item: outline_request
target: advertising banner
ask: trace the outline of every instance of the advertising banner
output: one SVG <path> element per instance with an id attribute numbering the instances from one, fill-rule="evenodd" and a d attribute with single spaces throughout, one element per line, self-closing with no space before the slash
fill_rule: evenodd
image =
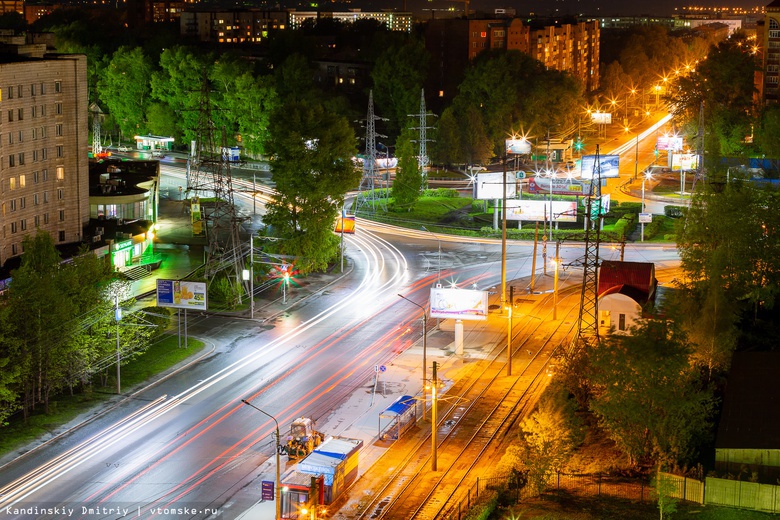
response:
<path id="1" fill-rule="evenodd" d="M 507 202 L 507 220 L 524 221 L 539 221 L 576 222 L 577 209 L 575 201 L 552 201 L 552 209 L 549 201 L 531 200 L 512 200 Z"/>
<path id="2" fill-rule="evenodd" d="M 657 151 L 669 151 L 676 152 L 682 150 L 683 146 L 683 141 L 682 137 L 670 136 L 659 136 L 657 140 Z"/>
<path id="3" fill-rule="evenodd" d="M 524 139 L 505 139 L 506 153 L 509 154 L 530 154 L 532 149 L 530 142 Z"/>
<path id="4" fill-rule="evenodd" d="M 345 215 L 337 217 L 335 229 L 334 231 L 337 233 L 355 234 L 355 215 Z"/>
<path id="5" fill-rule="evenodd" d="M 553 179 L 542 177 L 535 177 L 529 180 L 529 192 L 535 194 L 550 194 L 550 184 L 552 181 L 552 193 L 555 195 L 588 195 L 590 182 L 577 179 L 553 178 Z"/>
<path id="6" fill-rule="evenodd" d="M 615 178 L 619 177 L 619 155 L 601 155 L 599 158 L 600 173 L 601 178 Z M 596 156 L 594 155 L 587 155 L 582 157 L 581 164 L 581 179 L 592 179 L 594 176 L 594 171 Z"/>
<path id="7" fill-rule="evenodd" d="M 489 173 L 481 173 L 477 175 L 477 180 L 475 184 L 476 190 L 476 198 L 482 200 L 503 199 L 503 187 L 502 172 L 491 172 Z M 506 179 L 506 198 L 514 198 L 516 194 L 516 180 L 513 172 L 507 172 Z"/>
<path id="8" fill-rule="evenodd" d="M 437 318 L 450 318 L 466 320 L 486 320 L 488 311 L 488 295 L 487 291 L 452 288 L 432 288 L 430 295 L 430 317 Z"/>
<path id="9" fill-rule="evenodd" d="M 157 279 L 157 305 L 161 307 L 167 307 L 183 309 L 207 310 L 207 288 L 205 282 L 198 282 Z"/>
<path id="10" fill-rule="evenodd" d="M 698 156 L 694 154 L 672 154 L 672 171 L 688 170 L 692 170 L 698 168 Z"/>
<path id="11" fill-rule="evenodd" d="M 597 112 L 591 114 L 591 119 L 592 123 L 597 124 L 612 124 L 612 114 L 604 112 Z"/>

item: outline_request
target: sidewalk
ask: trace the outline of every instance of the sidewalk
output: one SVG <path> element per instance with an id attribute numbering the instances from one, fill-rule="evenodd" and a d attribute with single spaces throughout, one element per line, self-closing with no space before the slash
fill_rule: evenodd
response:
<path id="1" fill-rule="evenodd" d="M 368 390 L 374 387 L 374 377 L 363 385 L 325 419 L 318 422 L 317 429 L 327 436 L 340 436 L 363 440 L 363 445 L 359 454 L 358 475 L 352 486 L 337 502 L 337 509 L 328 508 L 327 517 L 344 520 L 354 518 L 366 495 L 370 492 L 377 479 L 381 479 L 385 472 L 385 465 L 377 464 L 384 455 L 389 460 L 400 460 L 402 455 L 394 453 L 396 443 L 380 440 L 379 415 L 401 395 L 421 396 L 423 342 L 421 336 L 413 345 L 394 359 L 378 377 L 375 392 Z M 487 321 L 464 321 L 464 352 L 462 356 L 455 355 L 454 332 L 454 320 L 442 320 L 436 328 L 433 319 L 429 322 L 426 353 L 429 377 L 431 362 L 436 361 L 439 365 L 439 377 L 444 386 L 441 394 L 446 394 L 469 363 L 487 357 L 497 343 L 506 342 L 506 324 L 497 314 L 492 311 Z M 527 278 L 507 282 L 515 286 L 515 300 L 519 306 L 531 305 L 553 289 L 553 277 L 537 274 L 534 293 L 530 294 L 523 289 L 530 284 Z M 244 500 L 260 496 L 260 481 L 275 481 L 275 461 L 273 457 L 259 467 L 257 475 L 242 490 Z M 244 520 L 274 519 L 275 505 L 273 501 L 257 501 L 236 518 Z M 418 428 L 406 434 L 425 436 L 429 429 L 418 423 Z M 282 456 L 282 474 L 296 464 L 286 462 L 286 456 Z M 492 295 L 490 303 L 495 304 L 500 296 Z M 418 422 L 421 415 L 421 409 L 418 404 Z"/>

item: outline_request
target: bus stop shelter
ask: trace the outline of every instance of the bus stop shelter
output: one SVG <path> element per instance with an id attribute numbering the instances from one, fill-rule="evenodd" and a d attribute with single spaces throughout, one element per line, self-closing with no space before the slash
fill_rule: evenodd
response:
<path id="1" fill-rule="evenodd" d="M 416 424 L 417 413 L 416 410 L 416 399 L 412 396 L 405 395 L 401 396 L 379 415 L 378 423 L 379 436 L 380 440 L 397 440 L 408 430 Z"/>

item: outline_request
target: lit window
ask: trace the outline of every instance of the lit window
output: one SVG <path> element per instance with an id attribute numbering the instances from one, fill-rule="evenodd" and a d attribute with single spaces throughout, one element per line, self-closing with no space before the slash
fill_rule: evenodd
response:
<path id="1" fill-rule="evenodd" d="M 26 186 L 26 176 L 24 175 L 20 175 L 19 178 L 19 184 L 20 188 L 22 188 Z"/>
<path id="2" fill-rule="evenodd" d="M 58 166 L 56 169 L 56 176 L 57 180 L 64 180 L 64 167 L 62 166 Z"/>

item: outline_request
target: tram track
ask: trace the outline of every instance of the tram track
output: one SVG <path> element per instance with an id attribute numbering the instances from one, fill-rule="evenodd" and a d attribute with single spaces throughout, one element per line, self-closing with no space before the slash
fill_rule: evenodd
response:
<path id="1" fill-rule="evenodd" d="M 518 329 L 513 327 L 512 338 L 523 338 L 514 349 L 513 361 L 529 350 L 534 354 L 518 374 L 507 378 L 506 344 L 496 346 L 487 359 L 479 363 L 479 368 L 460 380 L 441 399 L 441 415 L 437 419 L 437 471 L 431 471 L 433 452 L 431 441 L 433 431 L 417 437 L 413 445 L 409 446 L 403 459 L 389 469 L 389 474 L 381 486 L 361 509 L 358 519 L 443 519 L 454 506 L 463 482 L 474 474 L 480 460 L 490 448 L 502 442 L 526 413 L 532 408 L 546 384 L 548 368 L 558 346 L 569 339 L 576 324 L 563 321 L 550 328 L 552 295 L 547 295 L 535 303 L 532 310 L 525 315 L 541 319 L 520 321 Z M 575 285 L 559 292 L 561 300 L 580 291 Z"/>

